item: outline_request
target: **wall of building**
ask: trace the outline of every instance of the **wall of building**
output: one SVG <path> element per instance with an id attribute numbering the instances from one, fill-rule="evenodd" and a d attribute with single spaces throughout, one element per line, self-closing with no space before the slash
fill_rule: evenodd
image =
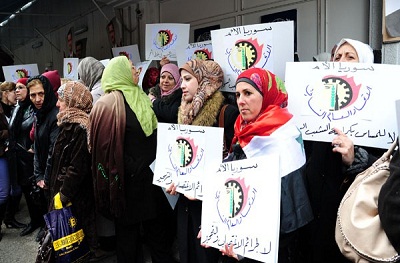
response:
<path id="1" fill-rule="evenodd" d="M 38 64 L 39 72 L 43 72 L 46 67 L 52 69 L 58 69 L 61 74 L 62 70 L 64 54 L 68 54 L 67 43 L 67 34 L 70 28 L 73 27 L 75 32 L 78 28 L 87 27 L 87 31 L 74 36 L 73 42 L 83 39 L 86 39 L 86 55 L 95 57 L 99 59 L 109 58 L 111 55 L 110 42 L 109 44 L 106 28 L 108 22 L 104 15 L 105 15 L 110 19 L 115 16 L 115 12 L 112 6 L 108 6 L 102 9 L 103 13 L 99 11 L 89 13 L 73 21 L 66 21 L 66 24 L 62 27 L 52 32 L 45 35 L 46 39 L 43 38 L 34 40 L 26 45 L 13 51 L 15 64 L 27 64 L 36 63 Z M 37 48 L 32 48 L 32 45 L 40 40 L 44 44 Z"/>
<path id="2" fill-rule="evenodd" d="M 191 28 L 190 41 L 193 41 L 194 30 L 200 28 L 218 24 L 222 27 L 228 27 L 261 23 L 261 16 L 293 9 L 297 9 L 297 51 L 300 61 L 310 61 L 314 55 L 325 51 L 329 52 L 333 45 L 339 41 L 342 37 L 350 37 L 365 42 L 369 42 L 369 0 L 359 0 L 355 1 L 341 0 L 330 1 L 324 0 L 308 0 L 303 1 L 295 0 L 285 0 L 281 1 L 273 0 L 204 0 L 200 2 L 193 0 L 166 0 L 161 2 L 160 7 L 160 20 L 163 22 L 176 22 L 191 23 Z"/>
<path id="3" fill-rule="evenodd" d="M 358 0 L 354 1 L 342 0 L 329 1 L 325 0 L 206 0 L 199 1 L 190 0 L 143 0 L 135 4 L 121 8 L 115 9 L 111 6 L 104 7 L 101 12 L 97 10 L 77 20 L 67 22 L 65 26 L 45 36 L 55 45 L 53 46 L 44 39 L 43 46 L 36 49 L 31 48 L 32 43 L 15 51 L 14 54 L 18 57 L 23 58 L 23 63 L 38 63 L 40 72 L 49 66 L 62 71 L 63 53 L 66 49 L 66 35 L 71 26 L 78 27 L 86 24 L 89 30 L 79 35 L 75 36 L 75 40 L 86 38 L 87 42 L 86 55 L 100 59 L 111 58 L 111 48 L 106 30 L 107 20 L 104 15 L 110 19 L 117 15 L 122 23 L 122 35 L 125 45 L 138 44 L 142 60 L 144 60 L 145 25 L 149 23 L 187 23 L 191 24 L 190 42 L 194 42 L 194 30 L 218 24 L 221 28 L 260 23 L 262 16 L 293 9 L 297 9 L 297 51 L 300 61 L 311 61 L 313 56 L 321 52 L 329 52 L 333 45 L 343 37 L 350 37 L 370 44 L 375 49 L 382 49 L 383 62 L 399 64 L 399 44 L 381 45 L 381 17 L 382 3 L 378 0 Z M 16 64 L 21 63 L 16 59 Z"/>

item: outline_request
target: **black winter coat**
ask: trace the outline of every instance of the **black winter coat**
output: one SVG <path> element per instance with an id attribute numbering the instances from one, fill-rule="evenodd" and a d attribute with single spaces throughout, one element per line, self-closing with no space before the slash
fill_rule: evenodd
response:
<path id="1" fill-rule="evenodd" d="M 163 192 L 162 188 L 153 184 L 153 173 L 149 166 L 155 159 L 156 155 L 157 131 L 154 131 L 152 135 L 146 137 L 136 116 L 125 100 L 126 122 L 124 145 L 125 186 L 126 204 L 125 215 L 120 219 L 120 223 L 125 224 L 133 224 L 155 218 L 159 215 L 171 209 L 169 204 Z"/>
<path id="2" fill-rule="evenodd" d="M 59 129 L 57 125 L 57 119 L 58 109 L 56 106 L 57 99 L 55 95 L 51 84 L 47 78 L 41 75 L 28 78 L 27 86 L 29 87 L 30 82 L 36 79 L 41 82 L 44 90 L 44 100 L 40 109 L 37 109 L 34 105 L 33 108 L 35 113 L 34 136 L 34 175 L 36 182 L 44 180 L 46 185 L 48 185 L 51 170 L 53 147 L 58 134 Z"/>
<path id="3" fill-rule="evenodd" d="M 57 119 L 58 109 L 55 105 L 54 107 L 47 115 L 43 116 L 43 120 L 37 120 L 35 127 L 34 144 L 34 149 L 35 153 L 34 158 L 34 174 L 36 181 L 44 180 L 47 186 L 49 183 L 50 173 L 52 161 L 51 161 L 53 150 L 54 144 L 58 135 L 59 129 L 57 125 Z"/>
<path id="4" fill-rule="evenodd" d="M 171 123 L 177 123 L 178 109 L 181 103 L 182 91 L 180 88 L 175 91 L 171 94 L 167 96 L 161 97 L 161 93 L 159 85 L 158 85 L 153 88 L 150 91 L 153 95 L 157 97 L 157 99 L 153 101 L 153 109 L 157 117 L 158 122 Z"/>
<path id="5" fill-rule="evenodd" d="M 314 215 L 314 219 L 309 225 L 302 229 L 300 245 L 303 246 L 304 262 L 311 263 L 325 262 L 340 263 L 350 262 L 341 254 L 335 240 L 335 230 L 338 207 L 344 195 L 358 173 L 369 167 L 376 159 L 372 153 L 377 156 L 381 155 L 382 150 L 374 148 L 366 148 L 363 150 L 366 156 L 357 169 L 351 169 L 343 164 L 341 154 L 332 152 L 332 143 L 325 142 L 309 141 L 305 141 L 306 161 L 306 184 L 310 201 Z M 356 160 L 358 155 L 357 145 L 355 148 Z"/>
<path id="6" fill-rule="evenodd" d="M 33 142 L 30 137 L 30 132 L 34 122 L 34 113 L 30 101 L 22 101 L 14 110 L 10 122 L 9 154 L 9 166 L 10 174 L 16 175 L 18 180 L 18 184 L 24 186 L 30 184 L 29 178 L 33 176 L 33 165 L 34 153 L 27 151 L 32 148 Z"/>

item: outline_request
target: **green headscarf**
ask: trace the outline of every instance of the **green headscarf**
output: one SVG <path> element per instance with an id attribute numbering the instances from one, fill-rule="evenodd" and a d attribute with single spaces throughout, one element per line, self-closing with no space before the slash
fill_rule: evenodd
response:
<path id="1" fill-rule="evenodd" d="M 146 136 L 151 135 L 156 128 L 157 130 L 157 117 L 152 109 L 152 105 L 149 99 L 143 90 L 137 85 L 133 83 L 133 79 L 131 65 L 130 61 L 124 56 L 118 56 L 111 59 L 105 68 L 101 80 L 102 88 L 106 94 L 107 93 L 117 90 L 122 92 L 126 101 L 135 114 Z"/>

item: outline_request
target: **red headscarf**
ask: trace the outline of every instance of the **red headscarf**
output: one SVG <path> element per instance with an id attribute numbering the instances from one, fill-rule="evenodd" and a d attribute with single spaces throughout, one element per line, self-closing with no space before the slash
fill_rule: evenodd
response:
<path id="1" fill-rule="evenodd" d="M 58 97 L 57 91 L 61 85 L 61 79 L 57 69 L 52 71 L 48 71 L 43 73 L 42 75 L 46 77 L 49 81 L 50 82 L 53 89 L 55 95 Z"/>
<path id="2" fill-rule="evenodd" d="M 150 67 L 152 68 L 148 68 L 145 74 L 143 79 L 142 86 L 144 90 L 147 90 L 153 87 L 157 84 L 157 80 L 160 75 L 160 71 L 156 68 L 154 67 Z"/>
<path id="3" fill-rule="evenodd" d="M 235 135 L 233 143 L 239 142 L 242 148 L 248 144 L 254 136 L 268 136 L 292 118 L 292 114 L 289 113 L 286 107 L 288 102 L 288 96 L 283 81 L 275 75 L 269 71 L 261 68 L 251 68 L 241 73 L 238 77 L 236 84 L 240 82 L 245 82 L 253 86 L 256 90 L 260 92 L 263 97 L 262 107 L 258 116 L 255 120 L 245 123 L 240 114 L 236 120 L 234 129 Z"/>
<path id="4" fill-rule="evenodd" d="M 21 78 L 17 80 L 16 84 L 19 83 L 23 84 L 25 87 L 27 84 L 27 82 L 28 78 Z"/>

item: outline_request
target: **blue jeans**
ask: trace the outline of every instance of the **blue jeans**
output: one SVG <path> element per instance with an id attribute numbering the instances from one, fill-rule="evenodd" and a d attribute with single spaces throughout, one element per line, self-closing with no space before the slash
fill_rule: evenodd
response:
<path id="1" fill-rule="evenodd" d="M 6 203 L 7 200 L 10 192 L 10 184 L 8 168 L 7 159 L 5 158 L 0 158 L 0 205 Z"/>

